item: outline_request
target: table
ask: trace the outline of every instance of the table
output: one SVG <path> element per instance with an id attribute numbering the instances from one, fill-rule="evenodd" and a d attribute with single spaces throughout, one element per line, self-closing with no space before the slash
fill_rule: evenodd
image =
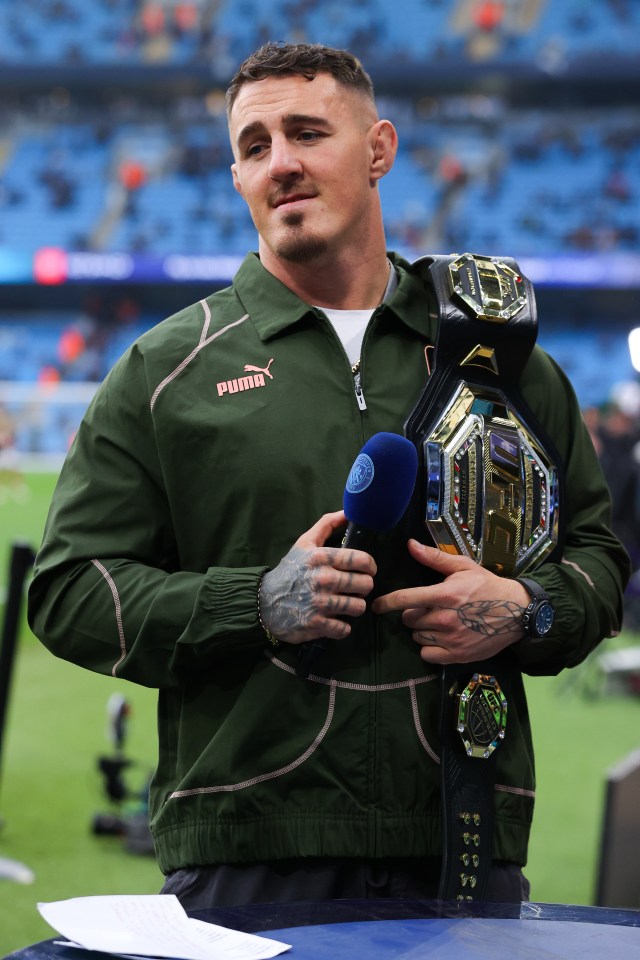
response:
<path id="1" fill-rule="evenodd" d="M 193 911 L 190 915 L 206 921 L 253 933 L 262 933 L 292 945 L 292 950 L 282 955 L 293 960 L 435 960 L 517 960 L 524 958 L 552 960 L 598 960 L 611 956 L 619 960 L 638 960 L 640 956 L 640 911 L 539 903 L 504 904 L 393 900 L 345 900 L 338 901 L 284 904 L 264 904 Z M 107 956 L 57 945 L 52 938 L 8 955 L 4 960 L 81 960 Z"/>

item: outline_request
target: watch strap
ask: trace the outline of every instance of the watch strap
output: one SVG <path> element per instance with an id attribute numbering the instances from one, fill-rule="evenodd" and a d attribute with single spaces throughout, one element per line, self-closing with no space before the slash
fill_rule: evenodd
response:
<path id="1" fill-rule="evenodd" d="M 543 638 L 548 632 L 553 622 L 554 614 L 551 599 L 542 586 L 530 578 L 517 578 L 527 591 L 531 599 L 524 611 L 520 621 L 523 628 L 523 640 L 535 640 Z M 538 624 L 539 615 L 546 607 L 547 622 L 542 630 Z"/>
<path id="2" fill-rule="evenodd" d="M 516 581 L 523 585 L 529 594 L 532 600 L 550 600 L 549 596 L 542 586 L 534 580 L 526 577 L 518 577 Z"/>

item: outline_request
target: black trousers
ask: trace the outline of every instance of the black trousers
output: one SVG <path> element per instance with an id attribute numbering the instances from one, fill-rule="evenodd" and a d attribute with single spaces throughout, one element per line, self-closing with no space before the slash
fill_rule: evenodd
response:
<path id="1" fill-rule="evenodd" d="M 435 899 L 438 891 L 441 860 L 435 857 L 421 858 L 353 859 L 295 858 L 264 863 L 235 864 L 181 869 L 169 874 L 160 893 L 175 895 L 187 911 L 220 906 L 234 906 L 255 903 L 278 903 L 343 899 Z M 492 902 L 520 902 L 529 900 L 530 886 L 519 865 L 504 860 L 493 863 L 485 900 Z"/>

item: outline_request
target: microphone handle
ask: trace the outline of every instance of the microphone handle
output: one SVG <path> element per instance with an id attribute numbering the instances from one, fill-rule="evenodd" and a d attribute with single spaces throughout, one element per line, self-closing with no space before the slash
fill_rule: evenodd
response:
<path id="1" fill-rule="evenodd" d="M 376 535 L 376 531 L 360 524 L 350 521 L 348 525 L 341 544 L 342 548 L 358 549 L 367 552 L 372 545 Z"/>
<path id="2" fill-rule="evenodd" d="M 304 679 L 308 678 L 312 666 L 325 650 L 331 641 L 327 638 L 318 638 L 302 645 L 296 670 L 296 675 Z M 350 521 L 341 544 L 342 548 L 356 549 L 368 551 L 375 538 L 376 531 Z"/>

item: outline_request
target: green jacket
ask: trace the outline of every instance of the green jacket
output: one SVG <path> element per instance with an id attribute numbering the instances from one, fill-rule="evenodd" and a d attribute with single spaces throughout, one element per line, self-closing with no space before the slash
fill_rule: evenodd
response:
<path id="1" fill-rule="evenodd" d="M 424 350 L 436 336 L 423 279 L 395 256 L 400 285 L 389 301 L 375 310 L 363 343 L 361 369 L 365 408 L 358 404 L 350 364 L 328 318 L 299 299 L 249 255 L 231 286 L 169 318 L 141 337 L 117 363 L 91 403 L 60 475 L 29 595 L 29 618 L 34 632 L 54 654 L 99 672 L 159 689 L 159 761 L 151 792 L 152 827 L 160 866 L 165 873 L 180 866 L 283 858 L 297 855 L 371 857 L 439 854 L 440 842 L 437 670 L 425 663 L 398 615 L 361 617 L 347 641 L 335 642 L 308 682 L 294 675 L 298 647 L 268 648 L 256 614 L 259 579 L 323 513 L 341 508 L 346 474 L 364 442 L 376 431 L 400 432 L 428 377 Z M 564 458 L 567 480 L 567 538 L 561 564 L 547 563 L 535 573 L 556 604 L 556 623 L 547 640 L 511 653 L 525 673 L 552 673 L 579 662 L 603 638 L 619 630 L 627 556 L 609 529 L 609 496 L 573 392 L 554 362 L 536 347 L 522 379 L 523 394 Z M 499 751 L 494 857 L 525 863 L 534 799 L 534 758 L 524 690 L 518 670 L 506 739 Z M 398 531 L 377 542 L 377 594 L 418 581 L 418 572 Z"/>

